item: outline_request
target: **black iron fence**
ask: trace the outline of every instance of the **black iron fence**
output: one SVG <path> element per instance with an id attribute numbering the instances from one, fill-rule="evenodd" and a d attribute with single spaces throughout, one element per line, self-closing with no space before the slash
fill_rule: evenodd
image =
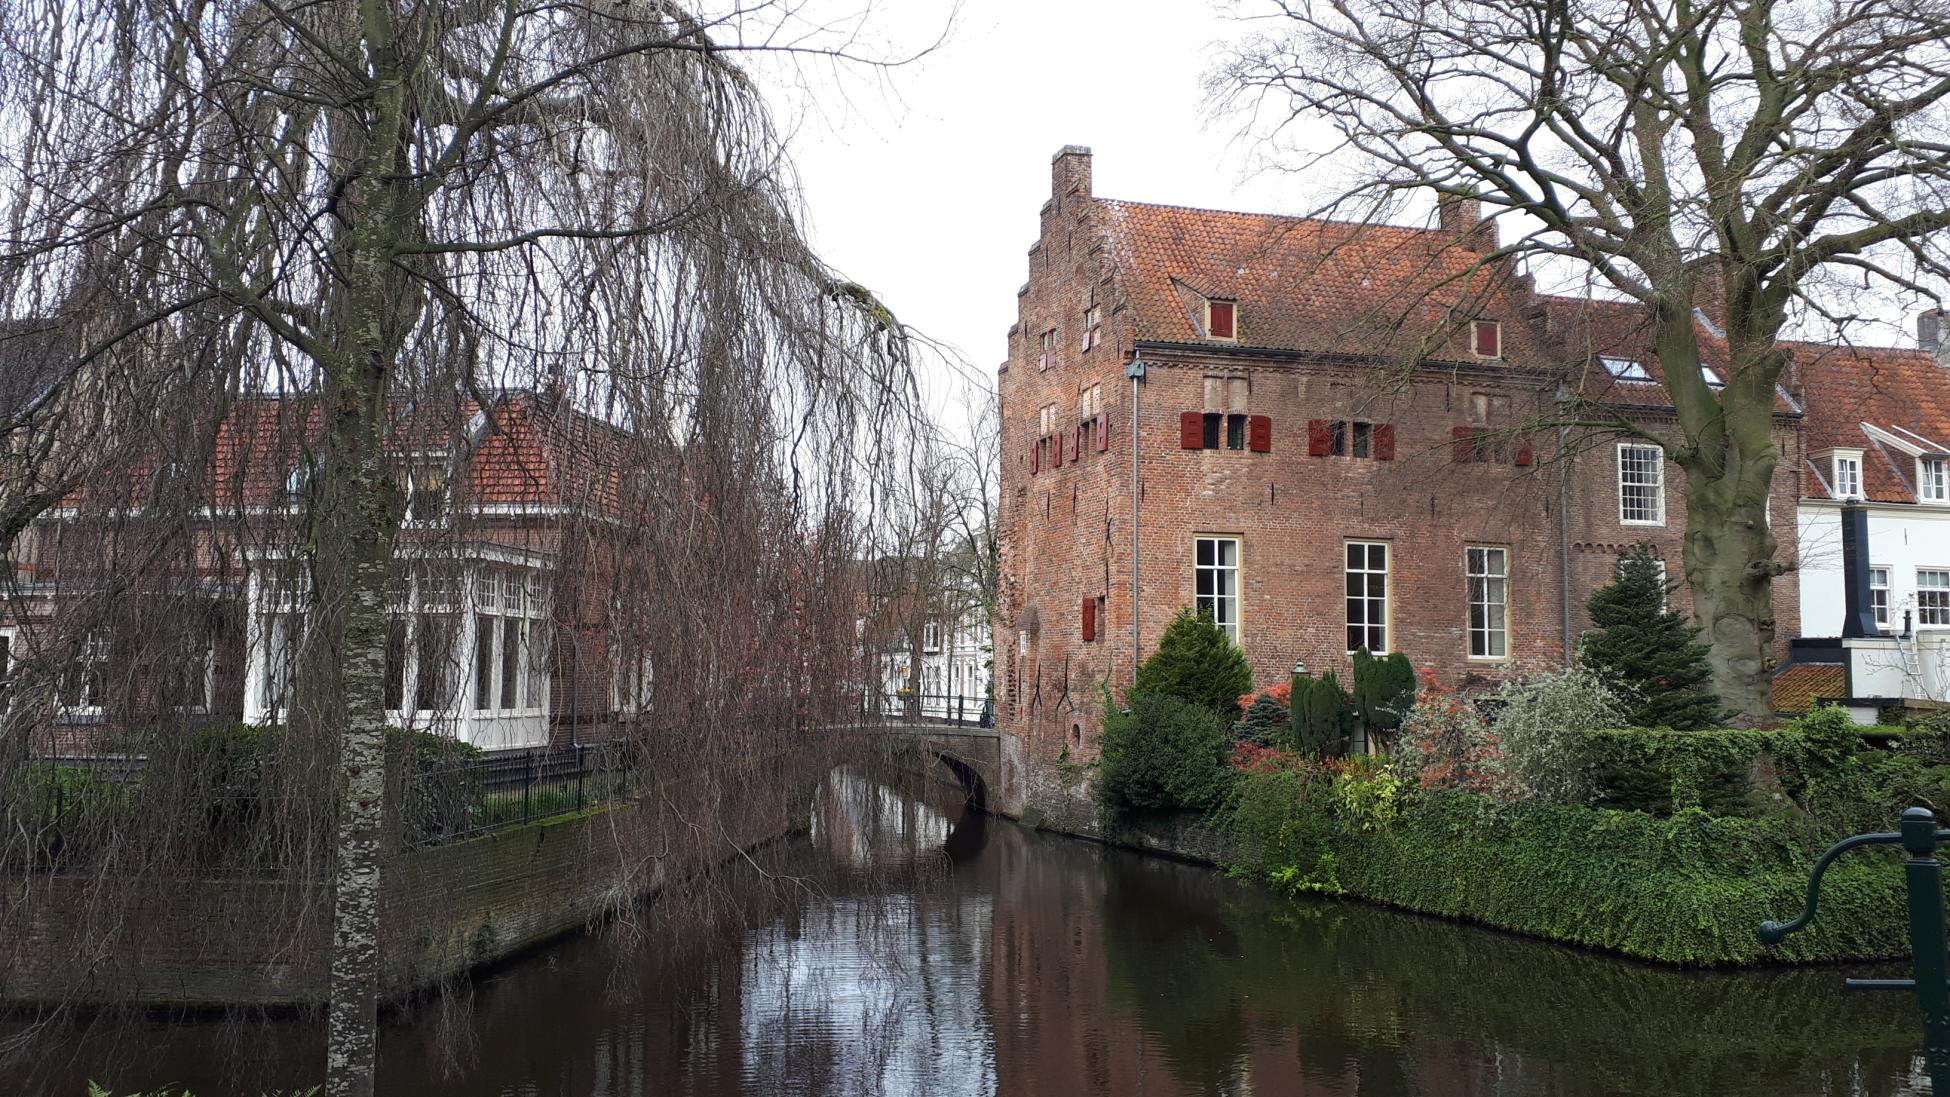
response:
<path id="1" fill-rule="evenodd" d="M 570 747 L 494 753 L 418 769 L 405 780 L 399 802 L 402 841 L 411 847 L 468 837 L 580 810 L 631 796 L 641 785 L 641 772 L 628 751 L 619 746 L 578 744 Z"/>
<path id="2" fill-rule="evenodd" d="M 995 723 L 995 712 L 992 698 L 982 695 L 940 694 L 916 694 L 903 690 L 868 696 L 863 705 L 865 717 L 870 720 L 903 720 L 959 726 L 990 727 Z"/>
<path id="3" fill-rule="evenodd" d="M 161 842 L 216 871 L 273 871 L 286 860 L 290 803 L 280 802 L 279 784 L 257 765 L 234 767 L 220 774 L 167 775 L 156 772 L 141 755 L 49 758 L 40 760 L 15 796 L 0 796 L 0 819 L 11 838 L 0 846 L 0 863 L 54 870 L 88 864 L 120 835 L 140 834 L 145 843 Z M 623 745 L 585 745 L 457 756 L 415 757 L 396 763 L 390 806 L 402 846 L 417 847 L 462 839 L 628 798 L 643 786 L 644 769 Z M 166 792 L 146 786 L 158 780 L 169 782 Z"/>

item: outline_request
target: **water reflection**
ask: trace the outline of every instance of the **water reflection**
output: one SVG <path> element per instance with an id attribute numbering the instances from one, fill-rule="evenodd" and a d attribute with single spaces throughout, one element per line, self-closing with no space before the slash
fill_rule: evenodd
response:
<path id="1" fill-rule="evenodd" d="M 1921 1039 L 1909 1004 L 1895 997 L 1841 996 L 1839 971 L 1687 975 L 1351 904 L 1281 902 L 1201 869 L 1147 859 L 962 815 L 953 788 L 897 789 L 855 773 L 837 773 L 822 790 L 809 839 L 764 851 L 775 889 L 797 895 L 698 953 L 612 933 L 566 942 L 504 969 L 461 996 L 421 1005 L 390 1020 L 383 1035 L 383 1094 L 633 1097 L 652 1094 L 875 1095 L 1287 1094 L 1414 1095 L 1782 1094 L 1873 1097 L 1920 1092 L 1912 1050 Z M 175 1080 L 210 1096 L 306 1082 L 318 1057 L 316 1026 L 286 1021 L 235 1025 L 106 1023 L 65 1040 L 66 1067 L 4 1092 L 76 1094 L 89 1073 L 127 1088 Z M 112 1046 L 140 1051 L 104 1071 Z"/>

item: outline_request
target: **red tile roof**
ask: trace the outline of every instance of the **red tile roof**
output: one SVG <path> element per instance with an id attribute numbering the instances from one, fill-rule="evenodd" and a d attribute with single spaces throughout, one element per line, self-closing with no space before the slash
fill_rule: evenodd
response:
<path id="1" fill-rule="evenodd" d="M 1940 364 L 1932 354 L 1918 350 L 1798 343 L 1793 346 L 1808 405 L 1806 429 L 1807 452 L 1815 455 L 1832 448 L 1863 450 L 1863 491 L 1871 501 L 1917 503 L 1915 451 L 1930 454 L 1950 454 L 1950 368 Z M 1825 460 L 1804 470 L 1805 494 L 1819 498 L 1834 498 L 1829 469 Z M 1864 425 L 1886 432 L 1883 438 L 1869 432 Z M 1889 441 L 1889 435 L 1909 446 Z"/>
<path id="2" fill-rule="evenodd" d="M 1775 711 L 1783 713 L 1801 713 L 1811 709 L 1821 698 L 1841 698 L 1847 696 L 1846 671 L 1841 663 L 1796 663 L 1784 666 L 1775 674 L 1772 684 L 1772 700 Z"/>
<path id="3" fill-rule="evenodd" d="M 1202 343 L 1204 299 L 1230 299 L 1238 301 L 1237 338 L 1216 345 L 1476 362 L 1468 344 L 1469 318 L 1500 320 L 1505 361 L 1539 365 L 1541 352 L 1523 322 L 1528 296 L 1525 280 L 1509 276 L 1506 265 L 1489 263 L 1445 230 L 1357 224 L 1265 214 L 1237 213 L 1098 199 L 1094 211 L 1118 267 L 1139 340 Z"/>

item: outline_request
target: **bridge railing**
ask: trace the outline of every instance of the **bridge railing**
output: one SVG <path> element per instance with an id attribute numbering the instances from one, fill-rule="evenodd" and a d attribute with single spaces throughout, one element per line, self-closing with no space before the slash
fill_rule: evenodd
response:
<path id="1" fill-rule="evenodd" d="M 915 694 L 904 690 L 866 696 L 863 703 L 863 715 L 870 721 L 898 720 L 970 727 L 993 727 L 995 722 L 995 712 L 992 698 L 982 695 L 950 694 Z"/>

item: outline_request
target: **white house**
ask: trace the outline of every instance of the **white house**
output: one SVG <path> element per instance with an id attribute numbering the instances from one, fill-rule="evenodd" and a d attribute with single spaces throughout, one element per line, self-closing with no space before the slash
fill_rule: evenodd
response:
<path id="1" fill-rule="evenodd" d="M 989 711 L 993 653 L 988 612 L 978 605 L 954 620 L 931 619 L 923 624 L 918 653 L 905 640 L 882 657 L 883 706 L 889 711 L 904 712 L 913 707 L 923 716 L 978 721 Z M 915 659 L 920 661 L 920 697 L 909 698 Z"/>
<path id="2" fill-rule="evenodd" d="M 1805 395 L 1807 464 L 1797 522 L 1800 629 L 1787 674 L 1797 665 L 1840 664 L 1845 670 L 1843 693 L 1864 716 L 1882 702 L 1950 702 L 1950 369 L 1941 340 L 1943 314 L 1931 312 L 1918 319 L 1919 350 L 1797 345 L 1796 366 Z"/>

